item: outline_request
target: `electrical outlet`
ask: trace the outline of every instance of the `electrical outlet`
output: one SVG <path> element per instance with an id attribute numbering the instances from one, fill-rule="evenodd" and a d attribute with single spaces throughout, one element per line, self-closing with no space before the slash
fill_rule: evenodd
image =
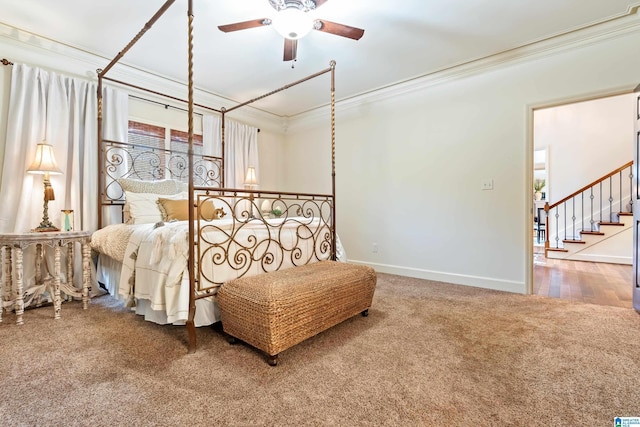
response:
<path id="1" fill-rule="evenodd" d="M 481 189 L 484 190 L 493 190 L 494 182 L 493 184 L 493 179 L 486 179 L 481 181 Z"/>
<path id="2" fill-rule="evenodd" d="M 373 243 L 372 246 L 372 252 L 374 253 L 378 253 L 378 245 L 377 243 Z"/>

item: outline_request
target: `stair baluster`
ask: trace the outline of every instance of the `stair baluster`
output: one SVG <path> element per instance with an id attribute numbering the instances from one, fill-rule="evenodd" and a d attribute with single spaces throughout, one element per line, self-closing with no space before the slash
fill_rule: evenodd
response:
<path id="1" fill-rule="evenodd" d="M 562 251 L 566 252 L 565 243 L 584 243 L 583 234 L 600 234 L 600 224 L 620 224 L 620 213 L 633 212 L 633 200 L 632 193 L 633 173 L 632 169 L 633 161 L 631 161 L 612 172 L 598 179 L 566 197 L 552 204 L 546 203 L 544 209 L 546 231 L 545 236 L 545 253 L 547 254 L 551 251 Z M 585 208 L 585 197 L 589 197 L 588 212 Z M 628 170 L 628 187 L 623 173 Z M 617 174 L 618 186 L 613 185 Z M 613 192 L 617 186 L 617 195 Z M 571 223 L 569 224 L 569 215 L 571 215 Z M 605 196 L 609 203 L 605 204 Z M 576 202 L 578 195 L 580 199 Z"/>

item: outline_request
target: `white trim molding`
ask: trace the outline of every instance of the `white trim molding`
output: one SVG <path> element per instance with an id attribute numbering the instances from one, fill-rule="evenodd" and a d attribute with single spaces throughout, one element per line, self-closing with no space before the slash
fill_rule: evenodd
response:
<path id="1" fill-rule="evenodd" d="M 455 65 L 448 68 L 395 83 L 347 98 L 339 99 L 336 103 L 336 108 L 341 118 L 346 117 L 350 114 L 357 114 L 363 108 L 370 104 L 393 98 L 414 95 L 419 92 L 434 86 L 490 71 L 502 66 L 559 54 L 568 50 L 595 44 L 610 39 L 621 37 L 627 34 L 640 31 L 640 4 L 628 9 L 626 13 L 620 16 L 616 16 L 605 22 L 591 25 L 530 43 L 524 46 L 513 49 L 465 63 Z M 300 130 L 317 124 L 326 118 L 326 106 L 319 107 L 290 117 L 289 130 Z"/>
<path id="2" fill-rule="evenodd" d="M 527 290 L 524 282 L 506 280 L 484 277 L 428 270 L 402 266 L 367 262 L 349 259 L 348 262 L 372 267 L 378 272 L 422 279 L 444 282 L 454 284 L 484 288 L 515 293 L 527 294 Z"/>

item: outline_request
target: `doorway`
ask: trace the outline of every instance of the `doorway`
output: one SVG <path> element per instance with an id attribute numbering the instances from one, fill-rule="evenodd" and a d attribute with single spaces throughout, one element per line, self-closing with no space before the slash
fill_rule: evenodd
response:
<path id="1" fill-rule="evenodd" d="M 544 179 L 544 194 L 539 200 L 533 199 L 533 293 L 544 296 L 598 304 L 631 307 L 632 289 L 631 285 L 633 244 L 631 231 L 627 244 L 625 238 L 616 243 L 625 247 L 614 249 L 619 252 L 615 258 L 608 255 L 606 244 L 597 249 L 590 249 L 589 256 L 581 260 L 550 259 L 545 256 L 545 241 L 553 241 L 558 244 L 558 235 L 545 227 L 544 240 L 539 242 L 537 216 L 538 208 L 562 199 L 633 159 L 633 148 L 631 140 L 634 130 L 635 97 L 630 93 L 536 109 L 533 113 L 533 182 Z M 543 212 L 543 223 L 546 218 Z"/>

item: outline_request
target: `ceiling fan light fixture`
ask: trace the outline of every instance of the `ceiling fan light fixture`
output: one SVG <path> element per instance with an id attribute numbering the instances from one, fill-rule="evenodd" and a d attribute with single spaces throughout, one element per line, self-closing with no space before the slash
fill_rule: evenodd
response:
<path id="1" fill-rule="evenodd" d="M 297 8 L 292 7 L 283 10 L 277 13 L 273 20 L 273 25 L 277 32 L 286 38 L 296 40 L 301 38 L 308 34 L 313 29 L 314 23 L 312 19 L 303 11 Z"/>

